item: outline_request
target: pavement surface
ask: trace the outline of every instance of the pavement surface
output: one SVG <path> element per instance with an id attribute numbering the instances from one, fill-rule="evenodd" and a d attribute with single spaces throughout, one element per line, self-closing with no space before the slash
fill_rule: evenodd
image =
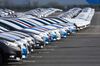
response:
<path id="1" fill-rule="evenodd" d="M 100 12 L 96 12 L 92 20 L 91 26 L 90 27 L 85 29 L 78 32 L 77 33 L 76 35 L 68 36 L 68 38 L 67 39 L 63 39 L 59 41 L 53 42 L 49 45 L 47 46 L 43 49 L 37 49 L 33 51 L 35 52 L 31 54 L 28 59 L 26 59 L 21 62 L 15 62 L 7 63 L 9 64 L 4 66 L 100 66 Z"/>

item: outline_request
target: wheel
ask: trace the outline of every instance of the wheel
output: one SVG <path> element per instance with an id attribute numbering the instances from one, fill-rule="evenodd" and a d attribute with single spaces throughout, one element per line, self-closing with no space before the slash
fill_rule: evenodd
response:
<path id="1" fill-rule="evenodd" d="M 0 54 L 0 65 L 4 63 L 3 62 L 2 54 Z"/>

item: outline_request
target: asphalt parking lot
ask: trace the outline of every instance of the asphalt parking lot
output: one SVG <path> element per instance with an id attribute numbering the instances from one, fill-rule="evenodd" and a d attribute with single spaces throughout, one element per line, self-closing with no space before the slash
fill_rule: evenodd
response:
<path id="1" fill-rule="evenodd" d="M 90 27 L 86 29 L 80 31 L 75 35 L 70 36 L 66 39 L 62 39 L 61 41 L 53 42 L 49 45 L 47 46 L 43 49 L 37 49 L 33 51 L 35 52 L 31 54 L 28 59 L 26 59 L 21 62 L 15 62 L 7 63 L 9 64 L 4 66 L 100 66 L 100 12 L 96 12 L 92 20 L 92 23 Z"/>

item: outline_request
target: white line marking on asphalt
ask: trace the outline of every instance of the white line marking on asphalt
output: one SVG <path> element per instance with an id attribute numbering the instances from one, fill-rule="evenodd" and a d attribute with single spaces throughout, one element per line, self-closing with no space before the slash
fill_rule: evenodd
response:
<path id="1" fill-rule="evenodd" d="M 57 46 L 49 46 L 47 47 L 54 48 L 59 47 Z"/>
<path id="2" fill-rule="evenodd" d="M 31 58 L 35 58 L 33 57 L 38 58 L 42 58 L 44 56 L 31 56 Z"/>
<path id="3" fill-rule="evenodd" d="M 56 49 L 41 49 L 45 51 L 45 50 L 48 51 L 46 50 L 54 51 Z"/>
<path id="4" fill-rule="evenodd" d="M 35 63 L 37 61 L 33 60 L 23 60 L 23 62 L 28 63 Z"/>
<path id="5" fill-rule="evenodd" d="M 10 65 L 11 64 L 22 64 L 22 62 L 9 62 L 8 64 Z"/>

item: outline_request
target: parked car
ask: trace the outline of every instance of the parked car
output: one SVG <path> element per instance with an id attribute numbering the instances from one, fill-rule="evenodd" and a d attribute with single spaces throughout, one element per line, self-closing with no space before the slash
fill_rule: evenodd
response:
<path id="1" fill-rule="evenodd" d="M 23 26 L 16 24 L 13 23 L 9 21 L 1 20 L 0 21 L 0 25 L 10 30 L 14 31 L 15 30 L 24 32 L 30 34 L 34 34 L 34 36 L 36 40 L 42 43 L 43 46 L 45 44 L 43 43 L 48 43 L 49 39 L 48 35 L 46 33 L 36 30 L 28 28 L 25 29 Z"/>
<path id="2" fill-rule="evenodd" d="M 51 23 L 53 24 L 57 24 L 64 27 L 68 34 L 72 34 L 76 33 L 77 27 L 75 23 L 72 23 L 62 18 L 55 17 L 51 18 L 53 17 L 49 18 L 42 18 L 46 20 L 47 20 Z"/>
<path id="3" fill-rule="evenodd" d="M 4 33 L 0 33 L 1 34 L 0 37 L 3 39 L 12 39 L 13 41 L 14 42 L 19 45 L 20 45 L 22 53 L 22 58 L 26 58 L 29 52 L 27 43 L 26 42 L 26 41 L 16 36 L 10 34 Z M 23 50 L 24 50 L 24 51 L 23 52 Z"/>
<path id="4" fill-rule="evenodd" d="M 13 60 L 20 61 L 22 58 L 22 52 L 21 47 L 17 42 L 16 44 L 15 40 L 8 37 L 2 36 L 0 36 L 0 64 L 1 64 L 8 61 L 9 60 Z M 23 50 L 25 50 L 24 48 Z"/>
<path id="5" fill-rule="evenodd" d="M 47 21 L 42 19 L 37 19 L 39 18 L 35 19 L 37 18 L 30 18 L 33 20 L 38 21 L 36 23 L 41 25 L 39 26 L 44 26 L 46 28 L 52 28 L 52 30 L 55 29 L 57 31 L 55 31 L 57 35 L 58 39 L 61 35 L 62 38 L 66 38 L 67 34 L 67 33 L 63 27 L 61 26 L 51 24 Z"/>
<path id="6" fill-rule="evenodd" d="M 34 20 L 28 19 L 27 18 L 19 18 L 18 20 L 22 21 L 23 22 L 27 23 L 28 24 L 32 26 L 34 26 L 40 29 L 45 31 L 46 32 L 50 33 L 48 34 L 50 37 L 51 40 L 56 40 L 56 39 L 59 40 L 60 38 L 58 38 L 58 35 L 60 37 L 60 34 L 57 32 L 55 27 L 50 27 L 50 26 L 42 26 L 40 25 L 41 24 Z M 37 23 L 38 23 L 38 24 Z M 45 29 L 45 30 L 44 30 Z M 56 33 L 55 33 L 56 32 Z"/>

